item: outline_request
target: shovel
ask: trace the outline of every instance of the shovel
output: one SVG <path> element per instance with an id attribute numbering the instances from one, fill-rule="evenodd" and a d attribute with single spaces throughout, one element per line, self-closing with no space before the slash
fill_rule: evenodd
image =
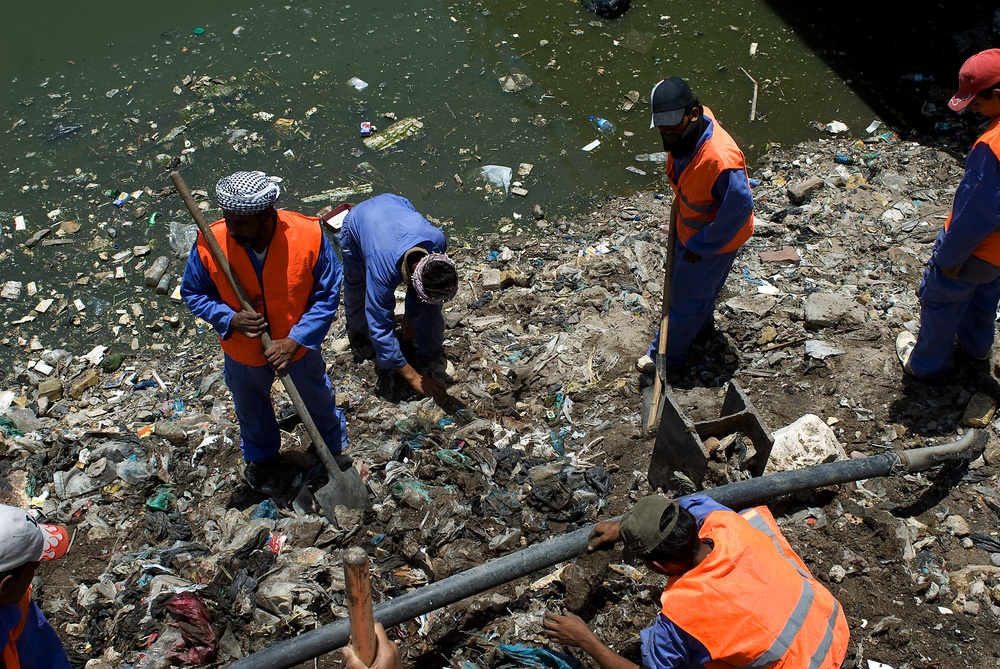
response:
<path id="1" fill-rule="evenodd" d="M 328 473 L 329 481 L 314 494 L 328 519 L 336 525 L 335 506 L 342 505 L 350 509 L 368 510 L 369 502 L 367 490 L 356 469 L 352 467 L 346 472 L 342 472 L 320 434 L 303 400 L 292 379 L 282 370 L 277 374 L 300 417 Z M 237 296 L 243 310 L 254 312 L 237 278 L 233 273 L 219 243 L 194 200 L 181 175 L 174 170 L 170 177 L 195 221 L 213 256 Z M 272 338 L 265 331 L 261 336 L 262 347 L 265 351 L 272 345 Z"/>
<path id="2" fill-rule="evenodd" d="M 668 338 L 669 313 L 670 309 L 673 272 L 675 262 L 676 246 L 676 199 L 671 206 L 668 234 L 667 254 L 661 306 L 661 321 L 659 331 L 655 377 L 653 386 L 644 389 L 643 394 L 644 411 L 642 417 L 645 430 L 652 430 L 656 425 L 664 391 L 663 382 L 665 375 L 665 354 Z"/>

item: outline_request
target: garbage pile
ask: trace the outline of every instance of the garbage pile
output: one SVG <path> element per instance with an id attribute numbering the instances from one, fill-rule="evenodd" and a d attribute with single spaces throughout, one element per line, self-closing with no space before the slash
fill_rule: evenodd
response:
<path id="1" fill-rule="evenodd" d="M 650 381 L 633 370 L 658 321 L 669 196 L 651 192 L 600 203 L 591 214 L 570 219 L 550 214 L 533 223 L 500 221 L 501 233 L 452 242 L 463 290 L 446 308 L 446 351 L 460 372 L 447 408 L 404 393 L 390 401 L 377 395 L 378 376 L 371 362 L 355 362 L 338 321 L 323 348 L 340 401 L 347 414 L 353 457 L 371 494 L 371 513 L 345 511 L 327 519 L 309 494 L 323 479 L 308 437 L 276 386 L 275 399 L 283 431 L 283 457 L 318 474 L 289 500 L 261 499 L 242 485 L 236 425 L 214 335 L 179 307 L 177 326 L 163 329 L 160 350 L 67 349 L 38 333 L 0 393 L 3 501 L 28 507 L 71 528 L 74 546 L 62 563 L 43 566 L 36 595 L 76 663 L 110 667 L 225 662 L 346 615 L 340 548 L 362 545 L 372 558 L 373 590 L 380 601 L 618 512 L 646 493 L 652 437 L 641 432 L 641 387 Z M 899 328 L 915 328 L 919 312 L 914 291 L 962 171 L 953 155 L 889 135 L 854 140 L 838 137 L 773 151 L 750 169 L 757 205 L 757 232 L 739 257 L 717 309 L 713 335 L 695 346 L 676 391 L 720 392 L 735 377 L 775 433 L 806 416 L 810 431 L 842 458 L 951 440 L 966 425 L 991 430 L 990 448 L 969 468 L 867 482 L 774 505 L 790 540 L 844 605 L 853 634 L 852 657 L 914 667 L 984 658 L 990 643 L 975 632 L 1000 616 L 1000 548 L 992 536 L 1000 509 L 996 471 L 995 382 L 960 359 L 955 379 L 940 387 L 905 386 L 891 345 Z M 499 667 L 527 649 L 542 648 L 541 615 L 562 606 L 582 613 L 614 649 L 637 659 L 637 631 L 653 620 L 661 579 L 611 553 L 593 555 L 433 612 L 396 628 L 408 664 Z M 732 455 L 744 441 L 735 435 L 718 439 L 720 482 L 744 477 Z M 835 159 L 854 151 L 860 159 L 851 165 Z"/>

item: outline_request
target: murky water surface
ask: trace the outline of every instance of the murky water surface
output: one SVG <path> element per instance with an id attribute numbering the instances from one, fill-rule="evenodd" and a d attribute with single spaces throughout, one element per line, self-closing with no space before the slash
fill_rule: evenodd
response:
<path id="1" fill-rule="evenodd" d="M 250 3 L 176 1 L 169 3 L 47 1 L 43 7 L 20 2 L 11 9 L 0 52 L 0 160 L 6 176 L 0 186 L 3 280 L 23 282 L 18 298 L 0 300 L 0 312 L 14 357 L 25 358 L 16 340 L 35 331 L 44 347 L 80 349 L 87 343 L 151 341 L 147 326 L 163 308 L 188 314 L 143 284 L 142 273 L 159 253 L 170 253 L 170 221 L 190 222 L 178 198 L 155 196 L 169 185 L 166 167 L 178 161 L 191 188 L 209 190 L 220 176 L 238 170 L 259 169 L 285 178 L 281 205 L 311 214 L 334 198 L 358 202 L 370 192 L 396 191 L 459 234 L 513 225 L 531 229 L 531 206 L 540 204 L 549 219 L 585 209 L 606 195 L 662 188 L 662 166 L 635 157 L 662 150 L 657 133 L 649 128 L 647 91 L 663 75 L 682 75 L 754 159 L 772 142 L 793 143 L 817 136 L 808 122 L 842 120 L 857 137 L 876 115 L 762 3 L 743 0 L 638 3 L 617 21 L 603 20 L 573 1 L 449 2 Z M 391 125 L 415 118 L 398 142 L 381 149 L 366 145 L 359 126 L 368 121 L 382 138 Z M 521 197 L 483 178 L 482 167 L 510 167 Z M 616 125 L 615 135 L 600 134 L 588 118 L 603 115 Z M 117 207 L 111 202 L 120 192 L 140 192 L 138 199 Z M 31 313 L 41 298 L 55 299 L 46 313 Z M 23 244 L 47 227 L 52 232 L 28 249 Z M 750 119 L 755 79 L 758 84 L 754 119 Z M 520 164 L 533 165 L 528 176 L 517 176 Z M 136 255 L 133 248 L 149 245 L 150 255 Z M 147 304 L 140 316 L 130 304 Z"/>

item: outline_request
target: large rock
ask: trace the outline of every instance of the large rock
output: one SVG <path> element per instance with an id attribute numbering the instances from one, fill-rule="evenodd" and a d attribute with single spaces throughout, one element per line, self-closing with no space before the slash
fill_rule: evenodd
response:
<path id="1" fill-rule="evenodd" d="M 791 470 L 834 461 L 848 459 L 846 452 L 837 439 L 832 429 L 814 414 L 806 414 L 792 424 L 773 432 L 774 444 L 765 470 L 765 474 Z"/>
<path id="2" fill-rule="evenodd" d="M 858 327 L 865 323 L 866 314 L 863 306 L 850 299 L 836 295 L 825 293 L 813 293 L 806 298 L 804 308 L 805 326 L 808 328 L 817 329 L 829 327 Z"/>
<path id="3" fill-rule="evenodd" d="M 758 294 L 753 295 L 742 295 L 734 297 L 726 301 L 726 306 L 732 310 L 740 314 L 750 314 L 758 318 L 762 318 L 768 313 L 778 304 L 779 300 L 773 296 Z"/>

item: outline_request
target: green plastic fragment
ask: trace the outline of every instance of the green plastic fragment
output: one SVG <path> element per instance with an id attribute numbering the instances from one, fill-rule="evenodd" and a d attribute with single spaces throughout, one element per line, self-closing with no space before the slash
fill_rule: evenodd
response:
<path id="1" fill-rule="evenodd" d="M 157 494 L 152 497 L 146 502 L 146 506 L 151 509 L 163 511 L 169 511 L 172 502 L 176 499 L 176 495 L 173 494 L 169 485 L 159 485 Z"/>

